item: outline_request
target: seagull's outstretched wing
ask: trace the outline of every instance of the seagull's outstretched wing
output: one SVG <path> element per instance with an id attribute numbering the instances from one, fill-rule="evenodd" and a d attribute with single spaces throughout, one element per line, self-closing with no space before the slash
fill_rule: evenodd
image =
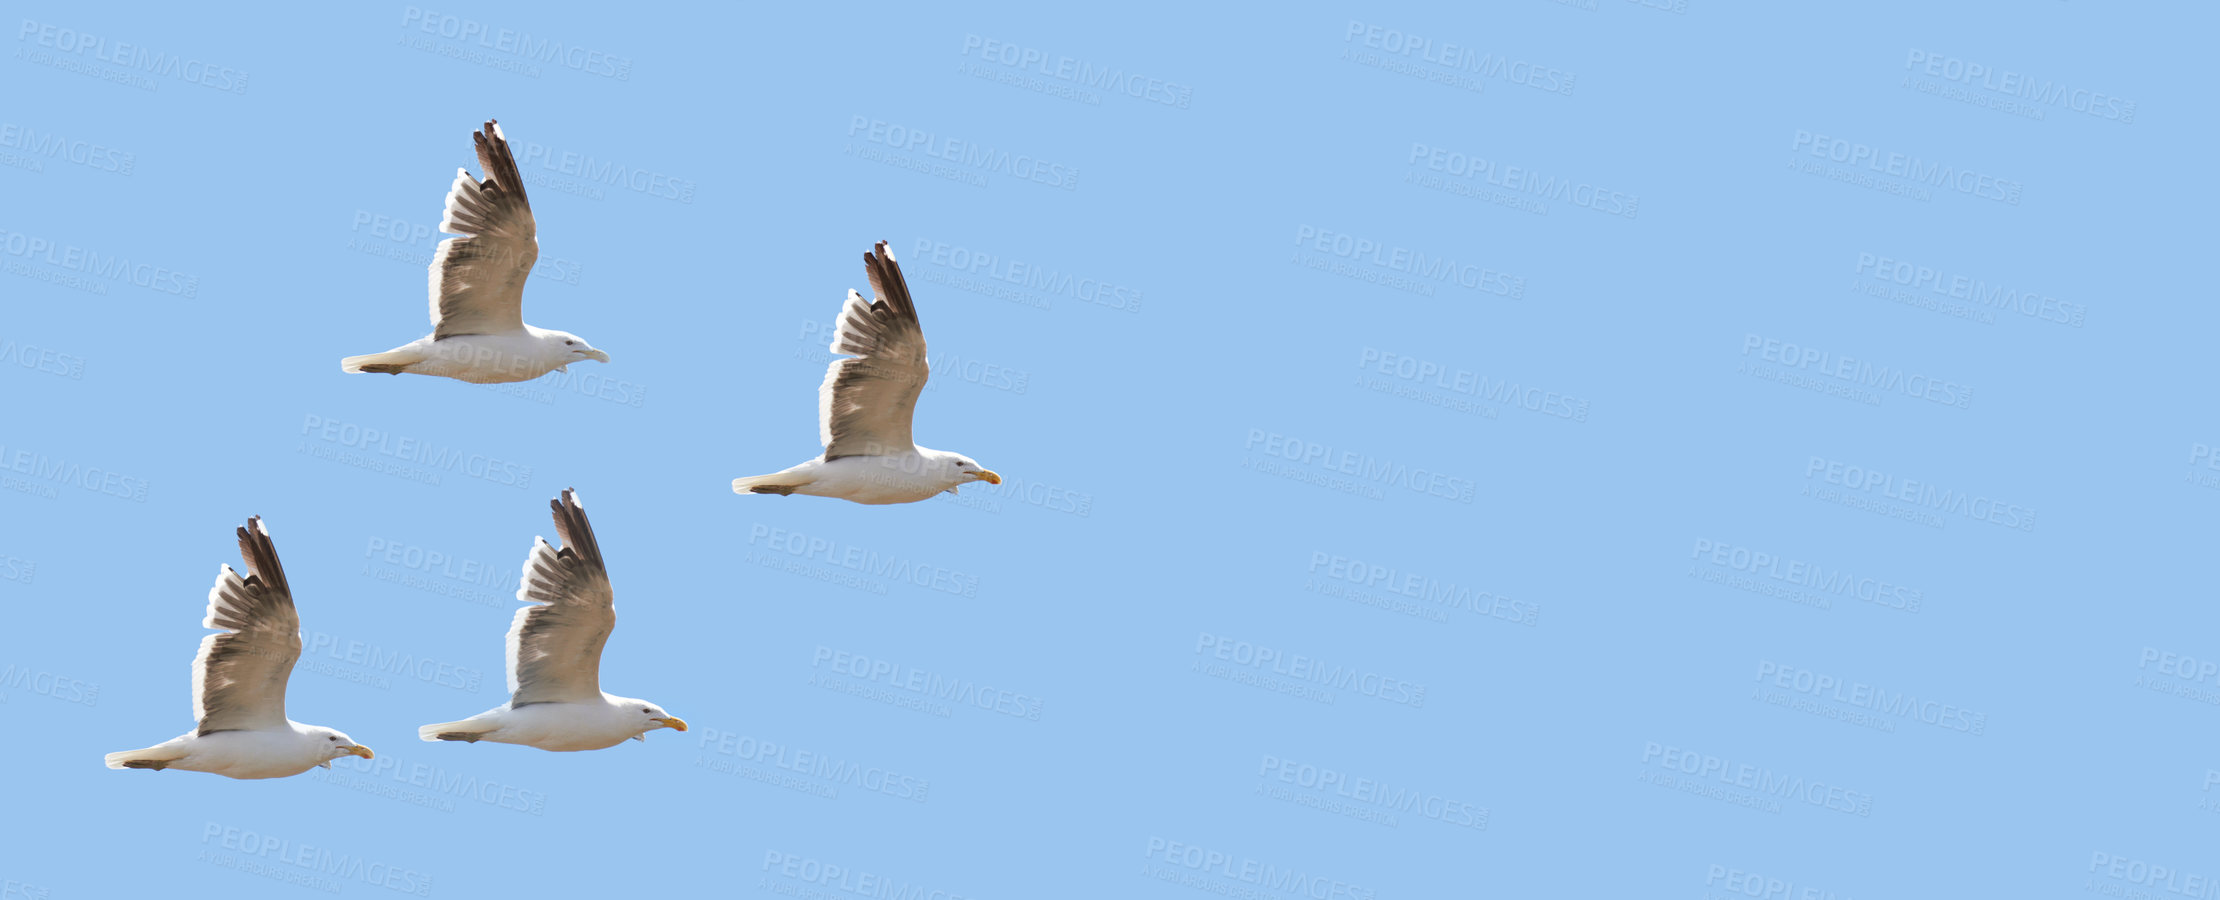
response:
<path id="1" fill-rule="evenodd" d="M 237 531 L 240 551 L 250 574 L 243 578 L 228 565 L 223 566 L 209 594 L 204 626 L 225 631 L 204 637 L 192 668 L 193 703 L 198 735 L 237 730 L 281 730 L 287 727 L 285 696 L 288 678 L 301 651 L 298 614 L 270 535 L 258 516 Z"/>
<path id="2" fill-rule="evenodd" d="M 460 168 L 446 199 L 439 230 L 467 236 L 447 239 L 439 244 L 429 268 L 430 310 L 435 340 L 462 335 L 508 332 L 522 328 L 521 303 L 522 288 L 538 256 L 535 224 L 519 168 L 497 123 L 490 119 L 474 137 L 478 157 L 486 179 L 477 182 Z"/>
<path id="3" fill-rule="evenodd" d="M 507 635 L 507 676 L 512 708 L 537 703 L 602 699 L 597 676 L 602 650 L 614 626 L 613 595 L 601 554 L 586 515 L 572 490 L 566 489 L 559 500 L 551 501 L 554 521 L 563 547 L 558 551 L 539 537 L 525 565 L 517 598 L 531 605 L 518 610 Z"/>
<path id="4" fill-rule="evenodd" d="M 913 300 L 886 242 L 880 241 L 864 261 L 875 300 L 867 306 L 853 289 L 848 294 L 829 350 L 854 357 L 832 361 L 820 389 L 820 425 L 825 461 L 843 457 L 904 453 L 913 450 L 912 423 L 914 408 L 929 375 L 926 344 Z"/>

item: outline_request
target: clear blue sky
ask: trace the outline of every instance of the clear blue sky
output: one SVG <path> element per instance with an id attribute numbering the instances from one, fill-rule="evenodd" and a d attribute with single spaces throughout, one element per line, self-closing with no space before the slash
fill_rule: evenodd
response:
<path id="1" fill-rule="evenodd" d="M 2212 80 L 2192 77 L 2214 14 L 2073 2 L 1802 6 L 1686 0 L 1503 3 L 1313 6 L 1233 13 L 1190 5 L 661 13 L 571 4 L 288 6 L 280 15 L 36 2 L 10 10 L 0 131 L 0 611 L 0 766 L 12 773 L 0 829 L 0 897 L 633 895 L 889 897 L 2012 896 L 2215 894 L 2220 651 L 2206 555 L 2220 509 L 2220 427 L 2209 414 L 2210 288 L 2191 270 L 2212 251 Z M 881 238 L 905 265 L 935 359 L 916 434 L 1004 473 L 1006 484 L 898 508 L 731 494 L 727 482 L 811 457 L 827 324 Z M 336 362 L 420 337 L 440 199 L 484 118 L 499 117 L 520 156 L 542 232 L 527 320 L 584 335 L 614 359 L 511 388 L 340 373 Z M 379 758 L 272 782 L 102 769 L 100 757 L 189 729 L 188 668 L 209 583 L 253 514 L 266 517 L 296 589 L 307 642 L 288 711 L 371 744 Z M 502 703 L 501 644 L 520 564 L 562 487 L 580 490 L 610 563 L 622 619 L 603 660 L 607 690 L 652 699 L 694 726 L 596 753 L 419 743 L 414 728 Z"/>

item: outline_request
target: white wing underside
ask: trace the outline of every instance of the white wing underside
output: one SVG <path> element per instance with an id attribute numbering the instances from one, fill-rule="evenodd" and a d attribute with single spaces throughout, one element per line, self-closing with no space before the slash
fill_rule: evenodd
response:
<path id="1" fill-rule="evenodd" d="M 536 226 L 518 167 L 496 121 L 473 135 L 485 180 L 474 180 L 460 167 L 446 199 L 439 230 L 464 236 L 441 241 L 429 268 L 430 313 L 435 340 L 469 334 L 501 334 L 522 330 L 521 303 L 523 286 L 537 258 Z"/>
<path id="2" fill-rule="evenodd" d="M 561 499 L 552 503 L 557 531 L 564 546 L 559 551 L 538 537 L 525 565 L 516 598 L 529 604 L 517 611 L 506 637 L 506 666 L 511 708 L 546 702 L 598 701 L 602 696 L 597 677 L 602 650 L 614 626 L 613 593 L 590 525 L 573 492 L 566 490 Z"/>
<path id="3" fill-rule="evenodd" d="M 288 727 L 284 699 L 290 673 L 300 653 L 299 618 L 267 530 L 256 516 L 237 535 L 250 574 L 243 578 L 228 565 L 222 567 L 210 592 L 203 626 L 224 631 L 204 637 L 192 665 L 193 712 L 199 735 L 236 730 L 282 730 Z"/>
<path id="4" fill-rule="evenodd" d="M 912 424 L 916 403 L 929 375 L 926 345 L 916 310 L 899 269 L 885 242 L 879 242 L 864 261 L 876 300 L 867 305 L 856 291 L 848 291 L 829 350 L 852 358 L 833 360 L 820 387 L 820 437 L 826 461 L 848 456 L 879 456 L 913 452 Z"/>

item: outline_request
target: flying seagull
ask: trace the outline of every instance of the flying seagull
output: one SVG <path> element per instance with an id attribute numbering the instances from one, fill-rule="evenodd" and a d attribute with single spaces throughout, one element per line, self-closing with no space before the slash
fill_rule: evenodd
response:
<path id="1" fill-rule="evenodd" d="M 191 668 L 195 730 L 150 748 L 106 754 L 106 767 L 162 770 L 170 768 L 214 773 L 241 780 L 291 776 L 349 754 L 369 760 L 374 753 L 338 730 L 289 721 L 284 708 L 288 677 L 301 651 L 298 614 L 270 535 L 258 516 L 236 533 L 249 573 L 244 579 L 228 565 L 222 566 L 209 595 L 203 626 L 223 631 L 205 636 Z"/>
<path id="2" fill-rule="evenodd" d="M 875 300 L 867 306 L 854 289 L 849 290 L 830 348 L 832 352 L 850 357 L 832 361 L 819 391 L 820 438 L 825 450 L 818 458 L 773 474 L 734 479 L 735 493 L 829 496 L 867 504 L 913 503 L 973 481 L 1001 484 L 1000 476 L 963 455 L 914 445 L 911 418 L 929 374 L 926 347 L 914 302 L 887 243 L 881 240 L 863 259 Z"/>
<path id="3" fill-rule="evenodd" d="M 612 591 L 602 556 L 588 520 L 572 489 L 551 503 L 556 530 L 564 546 L 558 551 L 539 537 L 524 566 L 517 599 L 530 604 L 518 610 L 506 638 L 507 685 L 512 695 L 509 703 L 464 720 L 421 726 L 418 736 L 425 741 L 488 741 L 529 745 L 554 752 L 604 749 L 630 738 L 644 741 L 644 732 L 663 727 L 686 732 L 688 724 L 649 702 L 606 694 L 599 687 L 600 656 L 615 623 Z"/>
<path id="4" fill-rule="evenodd" d="M 430 313 L 434 331 L 429 336 L 386 352 L 344 358 L 343 372 L 433 375 L 475 383 L 524 382 L 588 358 L 606 363 L 610 357 L 574 334 L 524 324 L 521 314 L 522 288 L 538 256 L 535 224 L 519 169 L 497 121 L 490 120 L 473 136 L 485 181 L 476 181 L 460 168 L 447 196 L 440 231 L 464 236 L 441 241 L 429 266 Z"/>

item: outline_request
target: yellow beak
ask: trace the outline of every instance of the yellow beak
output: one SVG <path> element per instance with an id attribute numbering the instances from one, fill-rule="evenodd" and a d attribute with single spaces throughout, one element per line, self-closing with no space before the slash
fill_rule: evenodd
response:
<path id="1" fill-rule="evenodd" d="M 586 355 L 591 358 L 604 363 L 608 363 L 610 359 L 609 355 L 605 352 L 596 349 L 587 351 Z"/>
<path id="2" fill-rule="evenodd" d="M 975 476 L 976 480 L 984 481 L 993 484 L 998 485 L 1002 483 L 1002 479 L 1000 475 L 992 470 L 980 469 Z"/>
<path id="3" fill-rule="evenodd" d="M 672 716 L 652 720 L 679 732 L 684 732 L 688 730 L 688 724 L 678 717 Z"/>
<path id="4" fill-rule="evenodd" d="M 364 759 L 374 759 L 374 754 L 372 749 L 366 746 L 356 745 L 348 750 L 349 753 L 360 757 Z"/>

